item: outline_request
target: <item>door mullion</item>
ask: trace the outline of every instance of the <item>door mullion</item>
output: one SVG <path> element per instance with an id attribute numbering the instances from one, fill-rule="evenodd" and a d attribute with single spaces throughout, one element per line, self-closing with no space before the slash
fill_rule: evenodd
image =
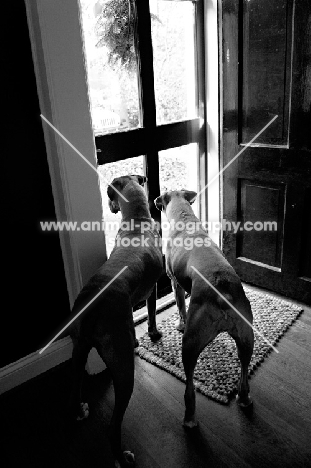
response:
<path id="1" fill-rule="evenodd" d="M 100 165 L 146 154 L 154 147 L 158 152 L 176 147 L 193 143 L 199 143 L 200 136 L 202 132 L 200 128 L 200 118 L 195 119 L 179 122 L 173 122 L 168 124 L 157 126 L 156 129 L 149 130 L 145 128 L 139 128 L 126 132 L 114 133 L 102 136 L 96 136 L 97 158 L 99 166 Z M 155 131 L 156 141 L 151 144 L 151 137 Z"/>
<path id="2" fill-rule="evenodd" d="M 146 155 L 146 165 L 148 181 L 148 197 L 151 202 L 158 196 L 160 192 L 159 175 L 159 163 L 158 154 L 155 143 L 156 141 L 156 107 L 154 87 L 153 56 L 150 10 L 148 0 L 136 0 L 137 16 L 137 43 L 139 54 L 140 85 L 143 127 L 149 130 L 151 139 L 150 146 Z M 158 221 L 160 220 L 160 214 L 152 202 L 150 206 L 152 216 Z"/>

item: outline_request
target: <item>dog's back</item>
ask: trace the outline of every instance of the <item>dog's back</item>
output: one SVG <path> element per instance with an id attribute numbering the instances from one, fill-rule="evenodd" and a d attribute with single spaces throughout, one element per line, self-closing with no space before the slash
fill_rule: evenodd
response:
<path id="1" fill-rule="evenodd" d="M 115 246 L 109 258 L 90 279 L 81 291 L 75 302 L 72 312 L 73 316 L 85 306 L 102 290 L 103 292 L 87 309 L 82 316 L 77 318 L 71 329 L 71 334 L 77 335 L 83 326 L 90 330 L 88 323 L 96 321 L 102 330 L 104 326 L 116 321 L 116 316 L 121 321 L 127 321 L 127 317 L 120 317 L 119 310 L 127 311 L 132 308 L 139 302 L 146 300 L 163 270 L 163 265 L 161 245 L 159 234 L 150 215 L 145 193 L 142 187 L 134 181 L 130 181 L 122 192 L 131 210 L 131 216 L 123 218 L 122 223 L 117 235 Z M 97 329 L 94 322 L 91 329 Z M 123 272 L 118 276 L 123 267 Z M 109 288 L 105 289 L 110 282 Z"/>
<path id="2" fill-rule="evenodd" d="M 236 342 L 239 357 L 241 364 L 241 374 L 238 392 L 238 403 L 244 407 L 251 405 L 247 373 L 253 349 L 252 311 L 239 278 L 220 250 L 210 238 L 195 215 L 190 205 L 196 197 L 196 192 L 183 190 L 178 191 L 166 192 L 155 200 L 156 207 L 165 212 L 170 224 L 170 240 L 166 253 L 167 272 L 171 279 L 181 320 L 177 326 L 177 330 L 184 331 L 182 342 L 182 356 L 186 379 L 185 403 L 186 407 L 184 425 L 190 428 L 197 426 L 195 414 L 195 394 L 193 381 L 194 369 L 198 358 L 201 352 L 220 332 L 227 331 Z M 184 290 L 191 294 L 190 303 L 186 313 Z"/>

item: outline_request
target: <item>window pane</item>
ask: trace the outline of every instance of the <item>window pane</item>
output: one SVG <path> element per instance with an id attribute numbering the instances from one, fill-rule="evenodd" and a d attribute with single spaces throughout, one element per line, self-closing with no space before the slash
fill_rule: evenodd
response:
<path id="1" fill-rule="evenodd" d="M 155 90 L 157 114 L 157 123 L 160 124 L 189 119 L 196 116 L 196 95 L 194 30 L 195 12 L 195 7 L 192 1 L 174 1 L 150 0 L 150 8 L 152 23 L 152 36 L 154 60 Z"/>
<path id="2" fill-rule="evenodd" d="M 105 230 L 105 234 L 107 254 L 109 256 L 114 246 L 116 235 L 121 222 L 121 212 L 115 214 L 110 211 L 108 204 L 107 188 L 114 178 L 130 174 L 144 175 L 144 157 L 142 156 L 132 158 L 112 163 L 105 164 L 98 167 L 98 172 L 100 176 L 100 186 L 102 199 L 103 215 Z"/>
<path id="3" fill-rule="evenodd" d="M 165 191 L 186 189 L 189 190 L 198 191 L 198 181 L 197 164 L 198 148 L 196 143 L 159 152 L 160 180 L 160 190 L 162 195 Z M 163 248 L 164 253 L 165 251 L 165 243 L 168 236 L 169 227 L 165 214 L 161 213 Z M 195 214 L 198 215 L 197 202 L 196 200 L 192 205 Z"/>
<path id="4" fill-rule="evenodd" d="M 83 32 L 87 75 L 92 119 L 94 132 L 98 135 L 132 129 L 140 126 L 140 105 L 138 89 L 136 52 L 134 42 L 135 17 L 134 0 L 80 0 L 81 16 L 81 23 Z"/>

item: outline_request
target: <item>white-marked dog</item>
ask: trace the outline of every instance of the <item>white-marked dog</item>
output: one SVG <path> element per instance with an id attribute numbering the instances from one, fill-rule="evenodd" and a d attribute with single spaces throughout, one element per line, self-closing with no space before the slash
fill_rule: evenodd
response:
<path id="1" fill-rule="evenodd" d="M 130 452 L 121 452 L 121 428 L 122 420 L 132 394 L 134 381 L 134 357 L 135 335 L 132 310 L 137 303 L 148 298 L 161 274 L 163 267 L 162 254 L 158 233 L 154 227 L 154 222 L 151 217 L 147 197 L 142 186 L 147 178 L 140 176 L 130 175 L 114 179 L 108 190 L 110 210 L 114 213 L 122 211 L 122 224 L 117 237 L 117 241 L 110 257 L 83 288 L 75 302 L 72 313 L 73 317 L 95 297 L 100 291 L 104 290 L 71 325 L 70 332 L 74 345 L 72 358 L 73 364 L 73 388 L 71 405 L 77 419 L 82 419 L 88 416 L 89 411 L 87 403 L 82 403 L 81 396 L 82 380 L 85 366 L 90 348 L 95 347 L 112 374 L 115 394 L 115 405 L 110 425 L 110 435 L 112 451 L 116 461 L 116 466 L 126 467 L 134 466 L 134 455 Z M 149 334 L 152 340 L 159 339 L 161 335 L 156 328 L 155 307 L 149 307 Z M 119 274 L 125 266 L 125 271 Z"/>
<path id="2" fill-rule="evenodd" d="M 170 240 L 167 247 L 166 256 L 166 264 L 167 274 L 171 279 L 177 305 L 181 318 L 178 328 L 184 331 L 182 343 L 182 356 L 186 378 L 184 426 L 192 428 L 197 425 L 195 414 L 195 394 L 193 382 L 193 376 L 196 363 L 201 352 L 220 332 L 227 331 L 236 342 L 239 357 L 241 364 L 241 374 L 237 398 L 238 403 L 243 407 L 249 406 L 252 402 L 249 396 L 248 367 L 252 355 L 254 338 L 251 325 L 253 320 L 250 304 L 246 297 L 239 278 L 218 247 L 211 240 L 205 230 L 200 227 L 193 231 L 193 225 L 200 226 L 200 222 L 194 213 L 190 205 L 196 197 L 196 192 L 183 190 L 167 192 L 155 200 L 156 207 L 165 212 L 171 226 L 169 234 Z M 191 295 L 190 304 L 187 314 L 185 304 L 185 290 Z M 226 300 L 234 306 L 250 324 L 249 324 L 230 307 Z M 192 247 L 188 249 L 190 238 Z M 192 228 L 187 230 L 187 225 Z"/>

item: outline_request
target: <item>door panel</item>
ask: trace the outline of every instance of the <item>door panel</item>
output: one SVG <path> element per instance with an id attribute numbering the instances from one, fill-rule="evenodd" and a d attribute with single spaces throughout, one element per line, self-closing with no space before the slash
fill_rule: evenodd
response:
<path id="1" fill-rule="evenodd" d="M 241 61 L 241 105 L 243 110 L 241 134 L 243 143 L 248 143 L 267 123 L 275 115 L 280 116 L 256 141 L 257 143 L 272 144 L 287 144 L 288 138 L 290 75 L 292 31 L 291 25 L 292 15 L 292 2 L 285 0 L 269 1 L 253 0 L 244 2 L 242 8 L 242 25 L 240 34 L 241 46 L 239 53 Z"/>
<path id="2" fill-rule="evenodd" d="M 311 297 L 310 245 L 311 241 L 310 203 L 311 183 L 310 118 L 310 35 L 311 7 L 307 0 L 279 0 L 272 2 L 268 0 L 222 0 L 223 68 L 223 166 L 227 164 L 240 152 L 239 157 L 223 172 L 223 219 L 240 223 L 240 231 L 226 230 L 223 236 L 223 249 L 229 260 L 243 280 L 310 303 Z M 258 229 L 266 222 L 275 222 L 276 230 Z M 276 116 L 276 120 L 256 138 L 256 135 Z M 253 230 L 244 229 L 246 222 L 253 223 Z"/>
<path id="3" fill-rule="evenodd" d="M 244 227 L 239 233 L 237 240 L 237 251 L 238 257 L 242 257 L 252 262 L 259 262 L 264 264 L 268 267 L 280 269 L 281 265 L 281 256 L 283 244 L 284 206 L 284 186 L 270 185 L 265 186 L 261 183 L 240 179 L 240 215 L 239 220 Z M 256 232 L 256 237 L 253 236 L 253 228 Z M 264 225 L 268 229 L 261 229 Z"/>

